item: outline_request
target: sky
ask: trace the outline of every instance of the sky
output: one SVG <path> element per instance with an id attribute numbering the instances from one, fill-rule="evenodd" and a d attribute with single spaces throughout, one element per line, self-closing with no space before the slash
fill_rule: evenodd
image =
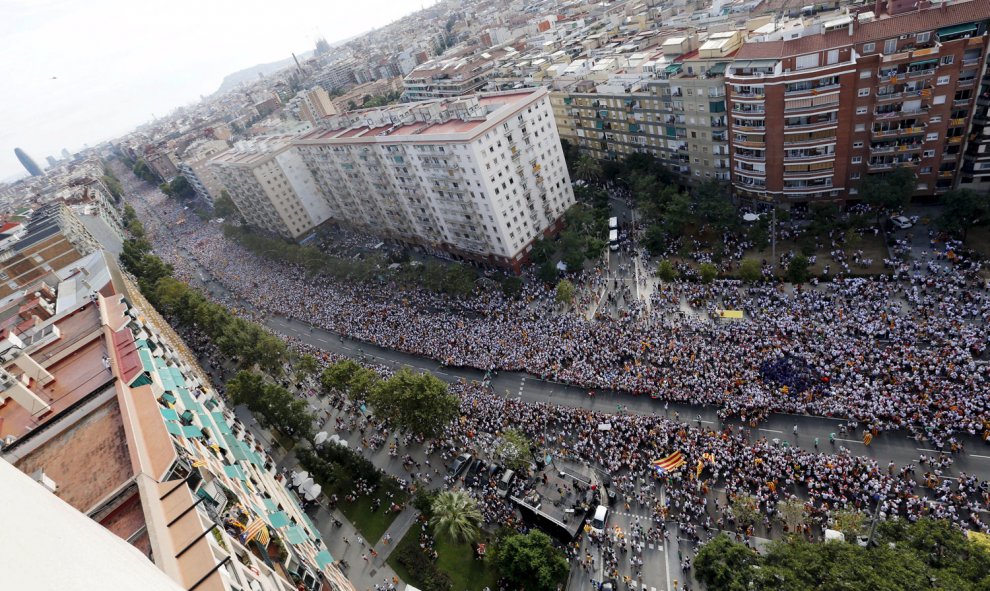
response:
<path id="1" fill-rule="evenodd" d="M 313 49 L 317 38 L 324 37 L 331 43 L 380 27 L 434 2 L 427 0 L 283 0 L 277 2 L 250 0 L 152 0 L 145 2 L 114 0 L 0 0 L 0 77 L 5 91 L 0 94 L 0 179 L 9 180 L 27 174 L 13 153 L 19 146 L 44 169 L 49 155 L 59 158 L 63 147 L 72 152 L 123 135 L 155 116 L 164 116 L 179 106 L 191 104 L 218 89 L 225 75 L 257 64 L 271 62 Z"/>

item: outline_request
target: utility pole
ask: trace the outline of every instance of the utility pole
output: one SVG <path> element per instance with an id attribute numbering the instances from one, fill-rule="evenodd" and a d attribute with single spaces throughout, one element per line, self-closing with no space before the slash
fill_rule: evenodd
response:
<path id="1" fill-rule="evenodd" d="M 877 498 L 877 502 L 872 519 L 871 527 L 867 543 L 867 548 L 872 547 L 876 530 L 877 529 L 879 510 L 882 502 L 880 498 Z"/>

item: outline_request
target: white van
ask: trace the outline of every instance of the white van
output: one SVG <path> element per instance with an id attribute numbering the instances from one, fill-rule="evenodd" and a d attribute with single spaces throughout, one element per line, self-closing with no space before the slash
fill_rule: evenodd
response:
<path id="1" fill-rule="evenodd" d="M 509 490 L 514 479 L 514 471 L 508 468 L 503 474 L 497 485 L 497 494 L 504 499 L 508 494 Z"/>
<path id="2" fill-rule="evenodd" d="M 609 233 L 609 246 L 612 251 L 618 250 L 618 234 L 616 229 L 612 229 Z"/>
<path id="3" fill-rule="evenodd" d="M 590 522 L 591 531 L 598 534 L 602 534 L 607 526 L 608 508 L 603 505 L 599 505 L 596 509 L 594 514 Z"/>
<path id="4" fill-rule="evenodd" d="M 617 229 L 618 225 L 618 218 L 616 217 L 611 217 L 608 221 L 610 230 L 614 230 Z"/>

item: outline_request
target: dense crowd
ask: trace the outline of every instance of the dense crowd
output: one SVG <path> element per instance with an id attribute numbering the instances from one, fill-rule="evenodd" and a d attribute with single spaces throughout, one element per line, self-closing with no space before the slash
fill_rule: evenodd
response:
<path id="1" fill-rule="evenodd" d="M 358 284 L 308 277 L 302 269 L 273 265 L 226 239 L 219 225 L 195 219 L 162 195 L 149 193 L 135 203 L 157 252 L 176 268 L 179 277 L 193 278 L 198 272 L 192 260 L 203 266 L 239 300 L 250 302 L 259 311 L 304 319 L 336 332 L 392 349 L 428 356 L 449 365 L 527 371 L 542 377 L 595 389 L 612 388 L 665 399 L 718 406 L 722 415 L 758 419 L 773 411 L 846 417 L 874 432 L 903 427 L 939 446 L 949 447 L 961 433 L 981 434 L 985 432 L 990 391 L 985 352 L 990 301 L 975 263 L 964 268 L 935 260 L 899 264 L 902 280 L 841 278 L 807 289 L 768 284 L 749 287 L 727 281 L 705 284 L 682 282 L 663 283 L 648 302 L 617 318 L 602 314 L 591 320 L 560 312 L 550 289 L 528 280 L 519 299 L 508 298 L 499 290 L 480 290 L 464 300 L 376 281 Z M 796 358 L 823 384 L 800 392 L 766 376 L 761 367 L 782 357 Z M 742 309 L 746 319 L 735 322 L 712 320 L 717 309 Z M 243 305 L 234 299 L 226 303 L 235 308 Z M 602 281 L 593 272 L 586 281 Z"/>

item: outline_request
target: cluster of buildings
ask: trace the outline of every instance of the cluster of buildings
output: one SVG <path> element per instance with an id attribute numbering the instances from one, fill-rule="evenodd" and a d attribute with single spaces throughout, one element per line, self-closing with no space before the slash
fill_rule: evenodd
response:
<path id="1" fill-rule="evenodd" d="M 0 542 L 4 556 L 23 556 L 29 565 L 57 552 L 60 568 L 23 568 L 5 573 L 10 588 L 56 587 L 68 580 L 81 588 L 95 588 L 124 576 L 129 580 L 118 585 L 173 590 L 353 591 L 351 583 L 337 570 L 319 532 L 261 444 L 225 405 L 198 367 L 120 271 L 116 263 L 64 203 L 52 203 L 25 215 L 22 222 L 0 228 L 0 423 L 0 485 L 5 499 L 1 511 L 8 526 L 30 521 Z"/>

